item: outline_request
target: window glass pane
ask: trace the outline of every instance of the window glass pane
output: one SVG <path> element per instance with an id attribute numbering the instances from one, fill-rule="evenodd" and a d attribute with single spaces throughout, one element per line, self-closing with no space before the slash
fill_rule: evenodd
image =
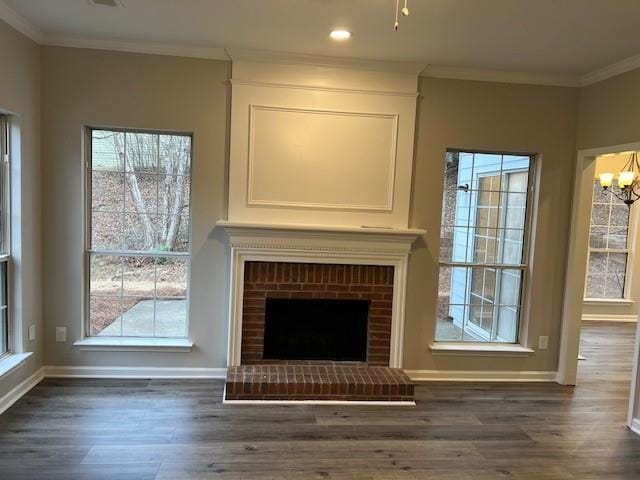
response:
<path id="1" fill-rule="evenodd" d="M 125 135 L 126 148 L 125 163 L 125 171 L 139 173 L 158 173 L 158 166 L 159 162 L 158 155 L 158 135 L 146 133 L 139 133 L 127 132 Z"/>
<path id="2" fill-rule="evenodd" d="M 97 255 L 90 258 L 90 295 L 113 296 L 119 297 L 122 293 L 122 280 L 123 262 L 122 257 L 114 256 Z"/>
<path id="3" fill-rule="evenodd" d="M 129 213 L 148 214 L 155 214 L 158 210 L 158 198 L 159 194 L 158 187 L 158 176 L 144 173 L 126 173 L 126 186 L 124 210 Z"/>
<path id="4" fill-rule="evenodd" d="M 92 156 L 91 160 L 93 172 L 103 171 L 124 172 L 124 132 L 119 132 L 96 130 L 92 130 Z"/>
<path id="5" fill-rule="evenodd" d="M 93 130 L 91 134 L 91 179 L 89 191 L 91 206 L 89 222 L 90 234 L 88 308 L 90 335 L 184 337 L 187 333 L 188 274 L 190 238 L 191 137 L 187 135 Z"/>
<path id="6" fill-rule="evenodd" d="M 140 257 L 124 257 L 123 262 L 124 266 L 123 277 L 123 295 L 127 296 L 142 297 L 154 297 L 155 289 L 156 267 L 154 257 Z"/>
<path id="7" fill-rule="evenodd" d="M 505 265 L 523 265 L 523 249 L 525 244 L 527 197 L 531 159 L 527 156 L 458 152 L 447 152 L 444 182 L 440 258 L 439 302 L 436 341 L 516 342 L 521 298 L 522 268 L 505 268 Z M 463 266 L 470 263 L 481 266 Z M 447 265 L 454 262 L 461 265 Z"/>
<path id="8" fill-rule="evenodd" d="M 92 210 L 95 212 L 104 212 L 119 213 L 123 211 L 123 205 L 125 193 L 124 182 L 124 174 L 113 172 L 93 171 L 91 183 L 92 193 Z"/>
<path id="9" fill-rule="evenodd" d="M 187 293 L 188 260 L 183 258 L 161 257 L 157 257 L 156 286 L 156 297 L 186 297 Z"/>
<path id="10" fill-rule="evenodd" d="M 122 326 L 122 335 L 133 337 L 153 337 L 155 331 L 154 327 L 155 301 L 153 297 L 123 297 L 123 313 L 121 318 Z"/>
<path id="11" fill-rule="evenodd" d="M 171 175 L 190 175 L 191 161 L 191 137 L 182 135 L 160 135 L 159 138 L 160 149 L 159 168 L 160 173 Z"/>
<path id="12" fill-rule="evenodd" d="M 110 296 L 108 297 L 90 295 L 89 300 L 89 325 L 90 335 L 108 335 L 117 336 L 121 335 L 120 325 L 121 309 L 121 304 L 122 298 Z"/>
<path id="13" fill-rule="evenodd" d="M 123 241 L 123 213 L 115 213 L 93 212 L 91 220 L 91 249 L 96 250 L 110 251 L 122 249 Z"/>

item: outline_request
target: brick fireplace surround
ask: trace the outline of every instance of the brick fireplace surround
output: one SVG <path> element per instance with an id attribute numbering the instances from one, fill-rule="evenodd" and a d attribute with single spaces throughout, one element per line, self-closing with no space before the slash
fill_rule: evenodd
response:
<path id="1" fill-rule="evenodd" d="M 392 314 L 393 285 L 394 267 L 387 266 L 269 262 L 258 262 L 250 261 L 245 263 L 242 325 L 241 362 L 244 365 L 283 363 L 272 360 L 263 360 L 265 313 L 265 298 L 339 299 L 344 300 L 356 299 L 369 301 L 367 352 L 367 365 L 389 367 Z"/>
<path id="2" fill-rule="evenodd" d="M 352 401 L 412 402 L 414 385 L 402 370 L 389 368 L 391 345 L 394 270 L 392 266 L 246 261 L 244 267 L 243 304 L 241 350 L 241 365 L 228 368 L 225 396 L 226 401 L 306 401 Z M 367 337 L 367 362 L 263 360 L 266 298 L 365 300 L 369 302 Z"/>

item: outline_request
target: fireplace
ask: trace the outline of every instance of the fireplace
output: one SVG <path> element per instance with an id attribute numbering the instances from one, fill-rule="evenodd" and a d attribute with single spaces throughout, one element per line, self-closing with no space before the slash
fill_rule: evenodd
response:
<path id="1" fill-rule="evenodd" d="M 295 360 L 322 360 L 367 362 L 367 330 L 370 301 L 364 300 L 313 299 L 293 299 L 267 298 L 265 312 L 264 359 Z"/>
<path id="2" fill-rule="evenodd" d="M 275 360 L 313 360 L 360 361 L 372 366 L 389 366 L 392 318 L 394 267 L 381 265 L 358 265 L 249 261 L 244 264 L 243 312 L 241 350 L 241 364 L 271 363 Z"/>

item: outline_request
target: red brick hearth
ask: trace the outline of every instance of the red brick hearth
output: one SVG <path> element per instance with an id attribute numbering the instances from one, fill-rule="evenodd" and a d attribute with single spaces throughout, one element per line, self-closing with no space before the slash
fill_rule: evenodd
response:
<path id="1" fill-rule="evenodd" d="M 345 300 L 354 299 L 369 300 L 367 352 L 367 364 L 371 366 L 389 366 L 392 314 L 393 284 L 394 268 L 389 266 L 267 262 L 245 262 L 241 352 L 241 361 L 242 365 L 274 363 L 263 359 L 266 298 L 340 299 Z"/>
<path id="2" fill-rule="evenodd" d="M 360 364 L 321 362 L 310 363 L 300 362 L 299 364 L 273 365 L 245 365 L 228 368 L 225 399 L 229 401 L 240 400 L 293 400 L 372 401 L 413 402 L 414 385 L 402 370 L 385 367 L 370 367 Z"/>

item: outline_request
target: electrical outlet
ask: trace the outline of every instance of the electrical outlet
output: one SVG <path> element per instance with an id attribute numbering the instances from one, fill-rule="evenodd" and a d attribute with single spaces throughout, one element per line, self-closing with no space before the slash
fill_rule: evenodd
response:
<path id="1" fill-rule="evenodd" d="M 56 342 L 66 342 L 67 336 L 67 328 L 65 327 L 56 327 Z"/>
<path id="2" fill-rule="evenodd" d="M 548 347 L 548 343 L 549 337 L 547 336 L 539 336 L 539 341 L 538 348 L 541 350 L 546 350 Z"/>
<path id="3" fill-rule="evenodd" d="M 36 326 L 34 325 L 30 325 L 28 331 L 28 340 L 30 341 L 34 341 L 36 338 Z"/>

